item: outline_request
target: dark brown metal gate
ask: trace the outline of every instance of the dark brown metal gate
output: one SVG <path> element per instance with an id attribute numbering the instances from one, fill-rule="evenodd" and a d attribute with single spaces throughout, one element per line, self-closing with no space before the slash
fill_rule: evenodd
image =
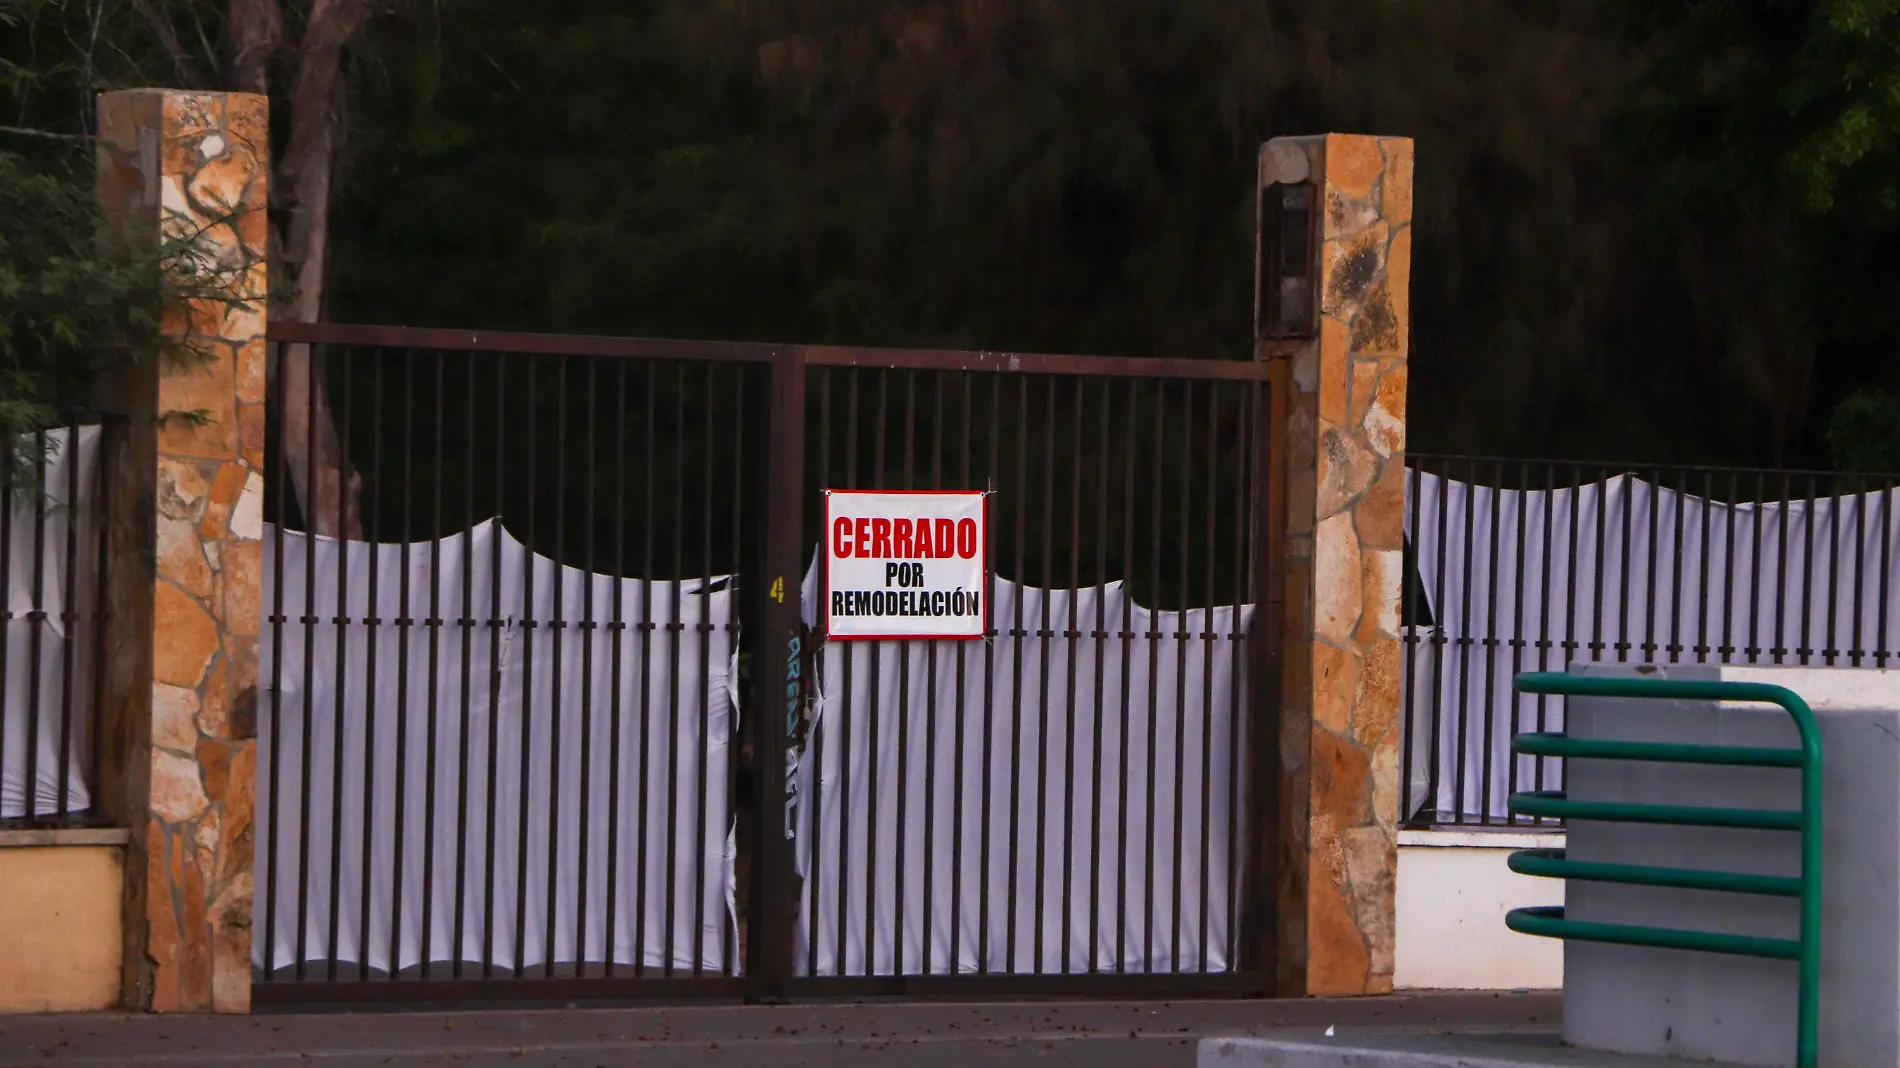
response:
<path id="1" fill-rule="evenodd" d="M 1266 368 L 1252 363 L 797 347 L 317 325 L 273 326 L 274 369 L 313 359 L 322 388 L 313 399 L 273 370 L 259 813 L 256 998 L 259 1002 L 580 998 L 1267 992 L 1269 769 L 1271 648 L 1237 606 L 1263 602 L 1271 548 Z M 1038 592 L 1043 613 L 994 618 L 988 642 L 869 642 L 864 677 L 808 628 L 800 605 L 826 488 L 990 489 L 992 582 Z M 799 797 L 799 759 L 823 760 L 811 680 L 822 676 L 837 701 L 867 700 L 877 759 L 834 780 L 840 794 L 896 777 L 897 805 L 860 843 L 800 856 L 792 832 L 826 805 L 821 782 Z M 821 962 L 819 920 L 847 907 L 863 941 L 898 947 Z M 956 685 L 979 657 L 1009 662 L 1015 689 Z M 986 769 L 1011 745 L 1040 762 L 1004 787 Z M 965 945 L 964 928 L 1010 915 L 1004 940 Z M 361 495 L 323 491 L 340 454 Z M 912 692 L 930 707 L 921 738 L 906 729 Z M 1111 660 L 1151 681 L 1141 694 L 1103 669 Z M 1076 742 L 1052 764 L 1049 732 Z M 921 931 L 923 952 L 905 957 L 903 933 Z"/>

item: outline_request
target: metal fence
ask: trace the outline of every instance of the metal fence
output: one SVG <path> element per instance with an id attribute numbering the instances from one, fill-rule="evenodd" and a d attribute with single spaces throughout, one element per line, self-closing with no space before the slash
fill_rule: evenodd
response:
<path id="1" fill-rule="evenodd" d="M 92 792 L 98 783 L 95 739 L 101 714 L 95 667 L 102 662 L 104 588 L 110 563 L 101 537 L 104 495 L 98 492 L 102 460 L 102 427 L 73 424 L 0 443 L 0 465 L 7 467 L 0 485 L 0 656 L 0 827 L 57 827 L 97 822 Z"/>
<path id="2" fill-rule="evenodd" d="M 1561 729 L 1561 699 L 1517 694 L 1509 681 L 1520 671 L 1562 671 L 1574 662 L 1885 667 L 1900 651 L 1894 495 L 1900 476 L 1805 471 L 1542 461 L 1417 454 L 1408 457 L 1404 682 L 1406 712 L 1402 774 L 1408 819 L 1416 824 L 1523 824 L 1504 809 L 1509 792 L 1560 786 L 1561 762 L 1510 754 L 1509 736 L 1520 731 Z"/>
<path id="3" fill-rule="evenodd" d="M 1137 988 L 1266 990 L 1265 887 L 1259 761 L 1270 647 L 1247 609 L 1270 567 L 1265 369 L 1254 364 L 653 341 L 273 325 L 257 858 L 256 995 L 260 1000 L 428 998 L 826 996 L 959 990 L 1037 994 Z M 809 626 L 825 489 L 992 490 L 988 641 L 866 641 L 831 650 Z"/>

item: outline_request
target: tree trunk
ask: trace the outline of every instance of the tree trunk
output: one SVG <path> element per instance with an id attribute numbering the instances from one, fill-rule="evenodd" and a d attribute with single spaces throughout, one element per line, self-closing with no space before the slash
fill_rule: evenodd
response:
<path id="1" fill-rule="evenodd" d="M 289 124 L 286 148 L 272 169 L 272 196 L 281 224 L 273 227 L 272 265 L 273 312 L 293 322 L 318 322 L 322 315 L 331 187 L 341 126 L 342 87 L 340 65 L 343 49 L 372 11 L 366 0 L 314 0 L 303 24 L 302 38 L 295 47 L 287 112 Z M 329 405 L 318 356 L 305 344 L 289 345 L 272 367 L 282 378 L 281 442 L 294 491 L 303 506 L 306 530 L 320 535 L 360 540 L 360 476 L 352 469 Z M 279 0 L 231 0 L 226 41 L 226 82 L 239 91 L 266 92 L 274 58 L 281 53 L 284 22 Z"/>

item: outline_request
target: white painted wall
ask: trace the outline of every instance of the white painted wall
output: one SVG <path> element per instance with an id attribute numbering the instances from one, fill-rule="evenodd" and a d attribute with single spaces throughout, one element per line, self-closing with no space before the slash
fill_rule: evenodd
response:
<path id="1" fill-rule="evenodd" d="M 1900 670 L 1684 667 L 1652 669 L 1650 677 L 1757 682 L 1787 686 L 1814 707 L 1822 735 L 1824 772 L 1823 909 L 1819 1051 L 1823 1068 L 1886 1068 L 1900 1064 Z M 1793 1064 L 1796 973 L 1792 962 L 1574 942 L 1566 950 L 1564 1038 L 1583 1048 L 1783 1068 Z M 1799 873 L 1797 838 L 1793 833 L 1575 822 L 1567 832 L 1572 859 L 1791 875 Z M 1572 760 L 1566 783 L 1573 799 L 1790 809 L 1799 807 L 1798 774 L 1791 771 Z M 1576 737 L 1791 747 L 1797 738 L 1789 715 L 1772 706 L 1572 698 L 1567 729 Z M 1797 902 L 1733 894 L 1579 883 L 1569 886 L 1570 918 L 1790 938 L 1796 935 Z M 1634 667 L 1593 666 L 1576 670 L 1595 675 L 1632 674 Z"/>
<path id="2" fill-rule="evenodd" d="M 1564 882 L 1523 876 L 1509 871 L 1505 859 L 1515 849 L 1562 847 L 1565 835 L 1477 831 L 1427 830 L 1400 832 L 1396 892 L 1395 986 L 1400 989 L 1518 990 L 1559 988 L 1563 981 L 1563 943 L 1508 931 L 1503 918 L 1512 907 L 1564 904 Z"/>

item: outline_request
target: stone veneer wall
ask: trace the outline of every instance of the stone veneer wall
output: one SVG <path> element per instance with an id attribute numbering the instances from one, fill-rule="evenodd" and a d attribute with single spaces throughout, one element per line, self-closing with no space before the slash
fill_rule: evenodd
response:
<path id="1" fill-rule="evenodd" d="M 170 1011 L 248 1012 L 251 977 L 250 937 L 258 636 L 261 623 L 268 141 L 267 100 L 256 95 L 138 90 L 103 94 L 99 99 L 98 187 L 106 209 L 150 234 L 193 235 L 217 271 L 207 279 L 226 299 L 196 299 L 167 312 L 165 331 L 188 344 L 193 354 L 149 360 L 108 389 L 107 402 L 125 414 L 109 442 L 112 483 L 106 489 L 115 573 L 110 584 L 102 797 L 105 808 L 132 832 L 126 858 L 124 1001 L 128 1007 Z"/>
<path id="2" fill-rule="evenodd" d="M 1258 356 L 1274 361 L 1285 510 L 1281 650 L 1282 703 L 1276 875 L 1278 986 L 1285 995 L 1339 996 L 1382 993 L 1392 989 L 1400 742 L 1400 614 L 1413 164 L 1410 139 L 1328 135 L 1273 140 L 1260 153 L 1260 184 L 1313 180 L 1320 190 L 1319 336 L 1311 341 L 1261 341 Z"/>

